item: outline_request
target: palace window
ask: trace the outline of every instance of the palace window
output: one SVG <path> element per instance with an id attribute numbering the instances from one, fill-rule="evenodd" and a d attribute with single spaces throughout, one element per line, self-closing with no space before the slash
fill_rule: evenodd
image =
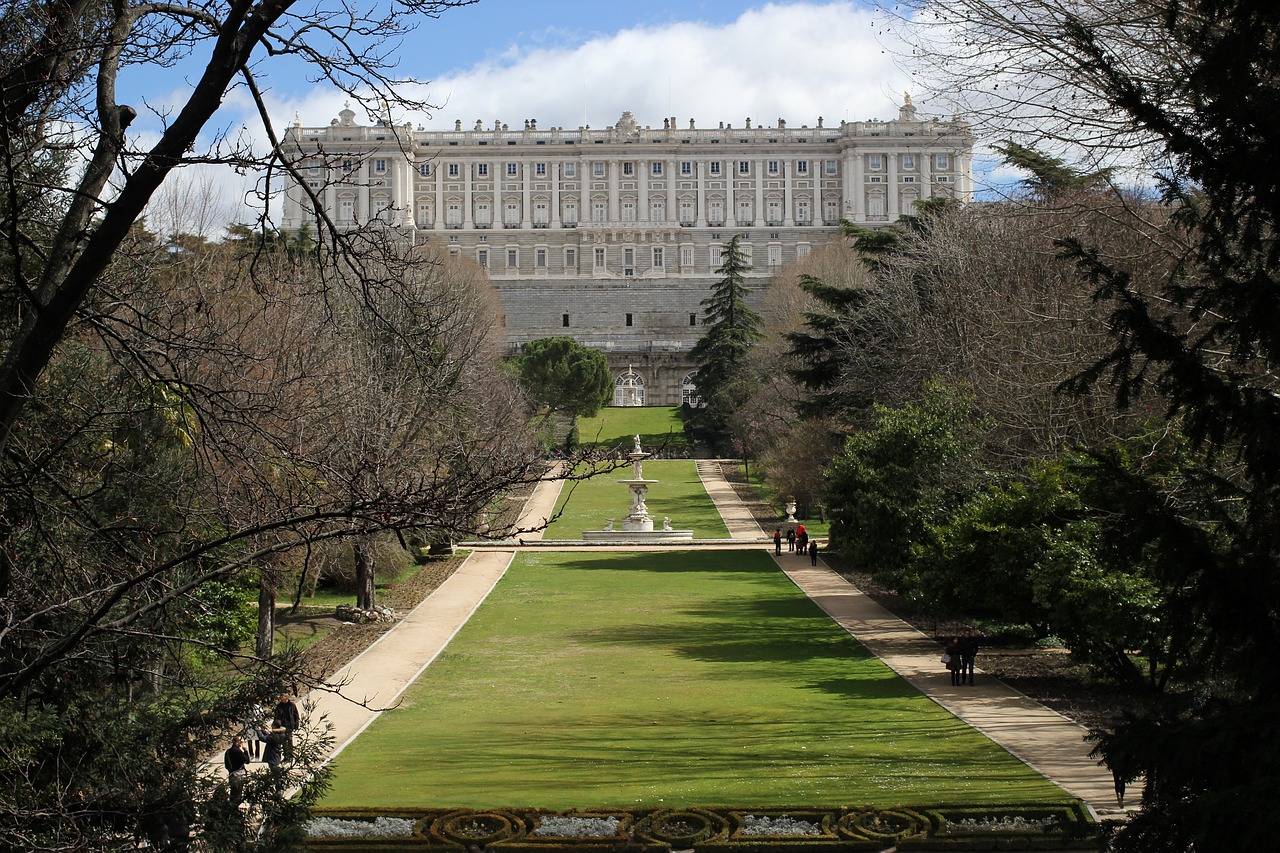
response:
<path id="1" fill-rule="evenodd" d="M 447 173 L 449 177 L 454 178 L 459 177 L 459 165 L 455 163 L 449 163 Z"/>
<path id="2" fill-rule="evenodd" d="M 909 154 L 904 154 L 902 157 L 902 168 L 905 170 L 912 170 L 916 168 L 916 160 L 915 155 Z"/>
<path id="3" fill-rule="evenodd" d="M 698 408 L 703 405 L 703 401 L 697 390 L 695 382 L 696 372 L 690 372 L 682 379 L 682 405 L 687 405 L 693 408 Z"/>
<path id="4" fill-rule="evenodd" d="M 693 171 L 693 165 L 691 161 L 681 161 L 680 166 L 680 173 L 683 175 L 692 175 Z"/>
<path id="5" fill-rule="evenodd" d="M 744 161 L 738 161 L 738 174 L 743 175 L 750 174 L 750 161 L 742 160 Z"/>
<path id="6" fill-rule="evenodd" d="M 564 177 L 574 177 L 576 174 L 576 164 L 571 162 L 563 163 L 562 173 Z"/>
<path id="7" fill-rule="evenodd" d="M 547 173 L 547 164 L 540 162 L 535 164 L 535 176 L 540 177 L 545 177 Z"/>
<path id="8" fill-rule="evenodd" d="M 518 267 L 518 249 L 507 249 L 507 268 L 514 268 Z"/>
<path id="9" fill-rule="evenodd" d="M 485 163 L 476 164 L 476 178 L 482 178 L 487 177 L 489 173 L 489 166 Z"/>
<path id="10" fill-rule="evenodd" d="M 635 171 L 633 162 L 624 162 L 622 165 L 622 174 L 625 176 L 630 176 L 634 175 Z"/>
<path id="11" fill-rule="evenodd" d="M 663 162 L 653 162 L 651 165 L 651 174 L 654 176 L 663 176 Z"/>
<path id="12" fill-rule="evenodd" d="M 721 175 L 721 161 L 712 161 L 710 164 L 710 174 L 715 175 Z"/>
<path id="13" fill-rule="evenodd" d="M 597 177 L 602 177 L 606 175 L 605 167 L 607 165 L 603 162 L 596 162 L 592 164 L 593 168 L 593 175 Z"/>
<path id="14" fill-rule="evenodd" d="M 421 163 L 418 170 L 420 175 L 423 177 L 431 177 L 431 163 Z"/>
<path id="15" fill-rule="evenodd" d="M 652 267 L 660 269 L 664 267 L 664 249 L 660 247 L 653 247 L 652 251 L 653 261 Z"/>
<path id="16" fill-rule="evenodd" d="M 948 170 L 950 167 L 950 159 L 948 154 L 935 155 L 934 160 L 935 168 L 939 170 Z"/>
<path id="17" fill-rule="evenodd" d="M 518 176 L 519 172 L 518 163 L 506 163 L 506 172 L 507 176 L 512 177 Z"/>
<path id="18" fill-rule="evenodd" d="M 804 160 L 796 162 L 796 171 L 798 175 L 807 175 L 809 170 L 809 162 Z"/>

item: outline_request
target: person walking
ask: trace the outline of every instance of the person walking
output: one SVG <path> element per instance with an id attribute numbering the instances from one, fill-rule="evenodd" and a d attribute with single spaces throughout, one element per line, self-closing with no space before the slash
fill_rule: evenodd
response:
<path id="1" fill-rule="evenodd" d="M 972 633 L 967 632 L 960 641 L 959 647 L 961 667 L 959 684 L 963 685 L 967 683 L 971 687 L 974 683 L 974 673 L 976 656 L 980 648 L 978 640 Z"/>
<path id="2" fill-rule="evenodd" d="M 815 539 L 808 544 L 808 553 L 810 558 L 811 566 L 817 566 L 818 560 L 818 545 Z"/>
<path id="3" fill-rule="evenodd" d="M 224 752 L 224 766 L 227 771 L 228 775 L 230 797 L 232 805 L 239 806 L 243 798 L 243 790 L 247 774 L 246 767 L 251 759 L 241 738 L 237 736 L 232 739 L 231 746 Z"/>
<path id="4" fill-rule="evenodd" d="M 947 646 L 942 657 L 942 661 L 946 667 L 950 674 L 950 682 L 952 686 L 957 686 L 961 683 L 960 678 L 961 662 L 960 639 L 954 636 Z"/>
<path id="5" fill-rule="evenodd" d="M 796 532 L 794 528 L 790 528 L 787 532 L 786 537 L 789 552 L 794 551 L 796 540 Z"/>
<path id="6" fill-rule="evenodd" d="M 782 538 L 780 528 L 775 530 L 773 537 L 775 551 L 775 555 L 780 555 Z"/>
<path id="7" fill-rule="evenodd" d="M 273 729 L 281 730 L 281 739 L 284 759 L 289 761 L 293 760 L 293 743 L 294 731 L 300 727 L 300 714 L 296 705 L 287 693 L 282 693 L 273 713 Z"/>
<path id="8" fill-rule="evenodd" d="M 261 704 L 255 704 L 250 709 L 246 717 L 244 735 L 245 747 L 251 761 L 260 761 L 262 754 L 263 730 L 267 723 L 265 707 Z"/>

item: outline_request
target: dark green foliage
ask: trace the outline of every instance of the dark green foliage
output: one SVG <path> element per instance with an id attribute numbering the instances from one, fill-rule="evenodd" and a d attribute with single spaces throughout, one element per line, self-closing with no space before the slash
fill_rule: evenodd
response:
<path id="1" fill-rule="evenodd" d="M 1039 199 L 1046 199 L 1069 191 L 1098 189 L 1107 186 L 1114 170 L 1106 169 L 1089 172 L 1070 166 L 1063 159 L 1054 157 L 1008 139 L 1003 145 L 993 146 L 995 151 L 1003 155 L 1005 164 L 1031 174 L 1020 183 L 1025 189 Z"/>
<path id="2" fill-rule="evenodd" d="M 963 393 L 932 383 L 925 387 L 921 402 L 894 409 L 875 406 L 872 426 L 850 436 L 828 471 L 824 503 L 831 517 L 831 547 L 847 556 L 855 565 L 913 594 L 921 589 L 912 577 L 911 546 L 922 539 L 929 523 L 941 521 L 973 491 L 978 473 L 972 464 L 984 426 L 972 411 L 972 400 Z"/>
<path id="3" fill-rule="evenodd" d="M 713 434 L 721 434 L 726 430 L 728 417 L 745 403 L 755 387 L 746 369 L 746 355 L 762 335 L 763 318 L 746 304 L 750 291 L 745 284 L 745 274 L 751 269 L 740 247 L 741 235 L 735 235 L 722 251 L 723 262 L 716 272 L 721 277 L 713 287 L 711 295 L 702 301 L 704 334 L 691 350 L 690 356 L 699 367 L 694 381 L 705 408 L 698 414 Z"/>
<path id="4" fill-rule="evenodd" d="M 791 377 L 805 389 L 805 397 L 799 404 L 800 413 L 817 416 L 826 415 L 856 423 L 876 400 L 881 378 L 901 372 L 904 359 L 902 334 L 907 318 L 899 315 L 904 306 L 885 296 L 882 282 L 872 281 L 861 287 L 834 287 L 809 275 L 801 275 L 800 286 L 819 305 L 818 310 L 804 312 L 804 329 L 783 335 L 796 366 L 790 370 Z M 845 221 L 844 228 L 855 249 L 848 262 L 864 264 L 875 274 L 916 235 L 925 233 L 936 218 L 956 209 L 955 200 L 937 197 L 916 202 L 916 214 L 903 216 L 884 229 L 867 229 Z M 930 304 L 921 284 L 911 300 L 912 307 Z"/>
<path id="5" fill-rule="evenodd" d="M 519 381 L 534 399 L 554 412 L 562 412 L 574 417 L 592 417 L 612 398 L 613 382 L 606 356 L 601 352 L 584 346 L 567 336 L 538 339 L 523 345 L 518 361 Z"/>
<path id="6" fill-rule="evenodd" d="M 1115 486 L 1135 499 L 1131 518 L 1165 546 L 1155 556 L 1161 576 L 1180 582 L 1180 593 L 1163 607 L 1162 618 L 1184 634 L 1184 650 L 1196 660 L 1194 694 L 1144 709 L 1100 739 L 1100 750 L 1130 775 L 1147 774 L 1144 810 L 1116 837 L 1115 848 L 1127 851 L 1250 849 L 1274 846 L 1277 828 L 1274 804 L 1280 793 L 1280 668 L 1273 664 L 1280 641 L 1280 538 L 1276 535 L 1280 488 L 1280 322 L 1280 173 L 1273 162 L 1280 134 L 1280 6 L 1268 0 L 1167 0 L 1156 4 L 1171 52 L 1155 83 L 1115 57 L 1098 34 L 1080 21 L 1067 21 L 1071 47 L 1112 106 L 1161 143 L 1172 164 L 1162 181 L 1191 251 L 1185 264 L 1157 295 L 1134 289 L 1129 272 L 1072 238 L 1060 244 L 1097 288 L 1098 299 L 1114 307 L 1110 322 L 1115 350 L 1068 386 L 1079 391 L 1110 381 L 1122 405 L 1147 388 L 1158 391 L 1193 443 L 1219 462 L 1216 476 L 1202 477 L 1202 500 L 1190 506 L 1156 500 L 1158 493 L 1115 471 Z"/>
<path id="7" fill-rule="evenodd" d="M 915 214 L 903 214 L 895 221 L 884 228 L 874 229 L 864 228 L 846 220 L 842 223 L 845 234 L 852 239 L 854 249 L 860 254 L 861 258 L 873 271 L 877 270 L 886 257 L 900 251 L 913 234 L 918 234 L 928 229 L 932 219 L 957 208 L 959 202 L 944 196 L 935 196 L 914 202 Z"/>
<path id="8" fill-rule="evenodd" d="M 805 330 L 785 333 L 790 355 L 798 360 L 799 366 L 790 371 L 791 377 L 808 391 L 802 407 L 815 414 L 830 413 L 851 407 L 865 407 L 873 401 L 862 396 L 849 401 L 840 385 L 851 349 L 872 346 L 880 342 L 861 334 L 854 318 L 868 305 L 869 295 L 865 290 L 830 286 L 805 273 L 800 279 L 800 287 L 823 307 L 821 311 L 804 312 Z"/>

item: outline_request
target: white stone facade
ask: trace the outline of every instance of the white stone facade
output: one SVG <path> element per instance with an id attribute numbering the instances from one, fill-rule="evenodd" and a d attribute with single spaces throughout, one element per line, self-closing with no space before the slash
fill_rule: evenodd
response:
<path id="1" fill-rule="evenodd" d="M 748 285 L 760 288 L 773 272 L 839 233 L 841 218 L 874 228 L 912 211 L 913 201 L 940 195 L 970 201 L 973 135 L 964 121 L 921 120 L 908 98 L 896 120 L 793 127 L 781 120 L 771 126 L 678 127 L 675 118 L 663 119 L 661 129 L 639 126 L 629 111 L 611 128 L 539 129 L 534 119 L 513 130 L 501 124 L 434 132 L 382 122 L 360 126 L 348 108 L 327 127 L 307 128 L 295 121 L 285 140 L 308 190 L 292 183 L 285 195 L 283 229 L 296 231 L 311 222 L 312 194 L 339 228 L 382 222 L 416 244 L 433 239 L 486 268 L 503 301 L 508 341 L 514 351 L 527 340 L 566 334 L 604 351 L 629 390 L 618 398 L 634 401 L 637 379 L 647 405 L 675 405 L 690 394 L 688 351 L 700 335 L 701 305 L 720 265 L 720 247 L 738 233 L 753 266 Z"/>

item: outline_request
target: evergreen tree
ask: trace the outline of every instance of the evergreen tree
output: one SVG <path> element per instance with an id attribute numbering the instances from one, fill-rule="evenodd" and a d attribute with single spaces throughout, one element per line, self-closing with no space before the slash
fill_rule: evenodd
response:
<path id="1" fill-rule="evenodd" d="M 870 374 L 894 370 L 900 365 L 898 331 L 902 325 L 890 300 L 885 300 L 877 282 L 862 288 L 833 286 L 808 275 L 801 275 L 800 286 L 818 305 L 818 309 L 803 313 L 804 329 L 783 335 L 797 364 L 789 373 L 808 392 L 799 410 L 808 415 L 827 414 L 848 419 L 868 410 L 874 401 L 871 388 L 862 383 L 850 383 L 845 380 L 851 363 Z M 865 264 L 874 275 L 917 236 L 925 234 L 937 218 L 958 209 L 954 199 L 936 197 L 916 202 L 916 214 L 902 216 L 885 229 L 867 229 L 847 221 L 842 225 L 854 251 L 849 262 Z"/>
<path id="2" fill-rule="evenodd" d="M 517 363 L 520 383 L 535 401 L 554 412 L 563 412 L 572 418 L 593 416 L 612 398 L 613 382 L 606 356 L 597 350 L 582 345 L 570 337 L 560 336 L 531 341 L 523 346 Z"/>
<path id="3" fill-rule="evenodd" d="M 1280 669 L 1273 660 L 1280 641 L 1280 324 L 1280 175 L 1273 162 L 1280 135 L 1280 7 L 1272 0 L 1146 0 L 1136 5 L 1105 0 L 1044 0 L 1029 16 L 1024 4 L 966 0 L 927 4 L 919 19 L 946 30 L 936 51 L 941 74 L 980 93 L 988 117 L 1034 116 L 1040 136 L 1097 151 L 1144 149 L 1166 167 L 1158 177 L 1186 248 L 1180 265 L 1156 288 L 1140 286 L 1140 268 L 1107 256 L 1075 228 L 1059 244 L 1111 311 L 1112 350 L 1065 386 L 1075 393 L 1110 387 L 1123 407 L 1148 394 L 1163 396 L 1167 412 L 1201 455 L 1188 474 L 1199 485 L 1195 501 L 1174 493 L 1164 478 L 1117 468 L 1109 477 L 1110 492 L 1124 496 L 1126 547 L 1142 549 L 1153 577 L 1176 594 L 1161 604 L 1158 618 L 1175 639 L 1174 652 L 1182 673 L 1115 727 L 1097 732 L 1100 755 L 1120 778 L 1145 779 L 1142 811 L 1120 827 L 1111 847 L 1125 852 L 1269 849 L 1280 829 Z"/>
<path id="4" fill-rule="evenodd" d="M 1087 171 L 1067 164 L 1065 160 L 1044 153 L 1031 147 L 1024 146 L 1012 140 L 1008 140 L 1002 145 L 994 145 L 994 150 L 1003 155 L 1005 164 L 1029 173 L 1029 177 L 1021 181 L 1021 186 L 1034 196 L 1043 199 L 1069 191 L 1097 189 L 1105 185 L 1111 180 L 1113 169 Z"/>
<path id="5" fill-rule="evenodd" d="M 713 435 L 724 436 L 729 415 L 740 407 L 751 394 L 753 383 L 744 370 L 747 352 L 762 336 L 763 317 L 746 304 L 750 292 L 745 283 L 745 275 L 751 268 L 740 246 L 740 235 L 735 235 L 722 251 L 723 264 L 716 271 L 721 278 L 713 286 L 711 296 L 703 300 L 703 325 L 708 328 L 691 351 L 692 358 L 699 366 L 694 380 L 705 408 L 701 414 L 706 426 Z"/>

